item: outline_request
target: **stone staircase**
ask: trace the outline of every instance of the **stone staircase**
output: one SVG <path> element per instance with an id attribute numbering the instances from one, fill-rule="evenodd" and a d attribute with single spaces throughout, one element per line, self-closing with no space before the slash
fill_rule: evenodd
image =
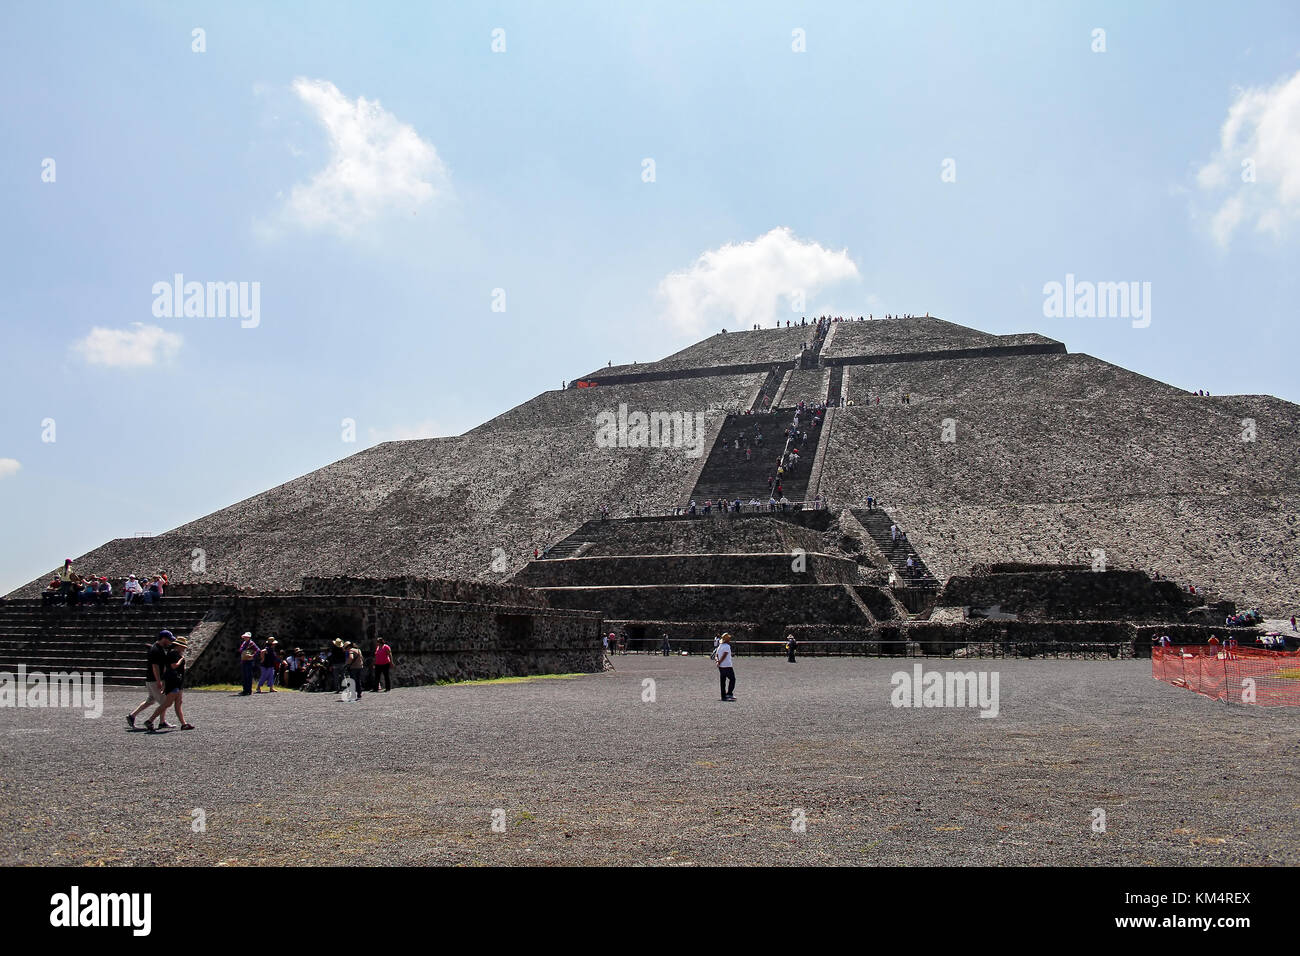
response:
<path id="1" fill-rule="evenodd" d="M 738 497 L 745 503 L 755 499 L 765 504 L 772 493 L 769 478 L 774 475 L 787 446 L 783 431 L 792 423 L 795 409 L 776 409 L 771 415 L 728 415 L 700 474 L 691 496 L 701 508 L 706 500 L 733 500 Z M 783 480 L 784 495 L 791 501 L 802 501 L 805 495 L 822 429 L 808 428 L 808 441 L 790 445 L 799 449 L 800 461 Z M 754 443 L 755 429 L 761 429 L 764 437 L 762 446 Z M 743 431 L 746 437 L 737 450 L 736 441 Z M 753 451 L 752 457 L 746 461 L 745 449 L 748 445 Z M 809 423 L 803 421 L 801 429 Z"/>
<path id="2" fill-rule="evenodd" d="M 842 403 L 842 396 L 844 369 L 844 365 L 837 365 L 832 367 L 826 402 L 829 407 L 839 407 Z"/>
<path id="3" fill-rule="evenodd" d="M 800 357 L 800 368 L 805 370 L 815 368 L 820 365 L 820 354 L 830 327 L 829 323 L 816 327 L 810 347 L 803 352 Z"/>
<path id="4" fill-rule="evenodd" d="M 900 583 L 909 588 L 937 589 L 940 585 L 903 535 L 903 528 L 899 528 L 898 539 L 891 539 L 890 528 L 897 523 L 886 509 L 879 507 L 869 509 L 861 508 L 850 509 L 851 513 L 869 534 L 877 547 L 894 568 Z M 911 555 L 914 567 L 909 573 L 906 561 Z"/>
<path id="5" fill-rule="evenodd" d="M 161 629 L 169 629 L 178 637 L 187 637 L 201 622 L 212 603 L 210 598 L 167 597 L 158 605 L 124 607 L 117 595 L 108 605 L 43 606 L 40 599 L 13 599 L 0 604 L 0 671 L 14 673 L 21 663 L 29 671 L 102 673 L 105 684 L 140 684 L 144 679 L 147 649 Z"/>
<path id="6" fill-rule="evenodd" d="M 547 548 L 545 552 L 540 555 L 539 560 L 555 560 L 575 557 L 591 543 L 600 539 L 600 526 L 604 523 L 599 519 L 593 519 L 586 522 L 566 537 Z"/>

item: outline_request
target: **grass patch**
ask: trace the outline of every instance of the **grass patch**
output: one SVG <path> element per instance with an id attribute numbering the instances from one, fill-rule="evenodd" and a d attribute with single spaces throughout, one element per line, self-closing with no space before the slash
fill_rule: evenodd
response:
<path id="1" fill-rule="evenodd" d="M 1287 668 L 1279 671 L 1276 675 L 1277 678 L 1292 680 L 1300 680 L 1300 668 Z"/>
<path id="2" fill-rule="evenodd" d="M 540 680 L 558 680 L 571 679 L 588 675 L 582 673 L 566 673 L 562 674 L 547 674 L 516 676 L 486 679 L 456 680 L 441 680 L 436 682 L 437 686 L 450 685 L 507 684 L 522 683 Z"/>

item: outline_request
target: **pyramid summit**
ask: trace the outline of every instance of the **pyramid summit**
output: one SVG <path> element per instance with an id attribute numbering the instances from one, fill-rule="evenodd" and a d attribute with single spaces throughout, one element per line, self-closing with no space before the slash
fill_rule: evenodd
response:
<path id="1" fill-rule="evenodd" d="M 928 316 L 799 323 L 784 328 L 721 332 L 656 362 L 591 369 L 561 390 L 546 392 L 459 436 L 382 443 L 158 536 L 116 539 L 75 560 L 75 566 L 113 577 L 167 567 L 174 581 L 222 583 L 243 588 L 298 588 L 305 577 L 433 578 L 505 583 L 601 515 L 682 520 L 693 499 L 767 503 L 774 471 L 811 421 L 806 412 L 791 443 L 785 434 L 798 407 L 829 406 L 781 488 L 790 502 L 826 503 L 829 520 L 846 522 L 872 499 L 906 535 L 909 555 L 938 583 L 995 563 L 1083 565 L 1147 571 L 1246 606 L 1289 615 L 1300 601 L 1300 419 L 1296 405 L 1268 396 L 1199 396 L 1116 366 L 1035 333 L 995 335 Z M 802 530 L 824 536 L 817 553 L 835 553 L 839 525 Z M 889 555 L 877 547 L 863 564 L 890 571 Z M 33 597 L 47 575 L 13 593 Z"/>

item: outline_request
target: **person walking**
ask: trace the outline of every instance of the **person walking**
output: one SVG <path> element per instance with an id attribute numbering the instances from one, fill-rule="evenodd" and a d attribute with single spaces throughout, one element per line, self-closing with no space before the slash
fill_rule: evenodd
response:
<path id="1" fill-rule="evenodd" d="M 381 679 L 384 686 L 383 692 L 391 692 L 391 684 L 390 671 L 393 661 L 391 646 L 381 640 L 377 639 L 374 655 L 375 683 L 375 691 L 379 692 Z"/>
<path id="2" fill-rule="evenodd" d="M 735 701 L 734 693 L 735 681 L 731 643 L 731 636 L 728 632 L 721 635 L 716 652 L 716 661 L 719 673 L 721 696 L 723 702 Z"/>
<path id="3" fill-rule="evenodd" d="M 362 695 L 362 679 L 364 664 L 362 650 L 355 644 L 348 642 L 346 646 L 347 652 L 347 666 L 350 678 L 354 684 L 355 694 L 354 700 L 359 700 Z"/>
<path id="4" fill-rule="evenodd" d="M 251 632 L 247 631 L 241 635 L 241 643 L 239 650 L 242 678 L 242 690 L 239 696 L 250 696 L 252 692 L 252 686 L 254 670 L 259 664 L 261 650 L 254 641 Z"/>
<path id="5" fill-rule="evenodd" d="M 790 663 L 796 663 L 796 654 L 797 642 L 793 632 L 787 635 L 786 643 L 787 661 Z"/>
<path id="6" fill-rule="evenodd" d="M 194 726 L 186 720 L 183 711 L 183 687 L 185 668 L 184 652 L 188 645 L 183 639 L 176 639 L 168 653 L 168 667 L 164 674 L 164 701 L 160 709 L 159 716 L 165 716 L 166 709 L 170 707 L 175 711 L 181 730 L 194 730 Z M 146 726 L 152 729 L 148 721 Z M 160 727 L 169 725 L 162 723 Z"/>
<path id="7" fill-rule="evenodd" d="M 664 633 L 662 637 L 661 650 L 663 656 L 670 656 L 671 650 L 668 634 Z"/>
<path id="8" fill-rule="evenodd" d="M 263 685 L 267 686 L 270 692 L 275 692 L 274 683 L 279 660 L 278 651 L 278 643 L 275 638 L 270 637 L 261 652 L 260 673 L 255 692 L 261 694 Z"/>
<path id="9" fill-rule="evenodd" d="M 162 707 L 166 696 L 164 678 L 168 663 L 168 656 L 174 637 L 170 630 L 160 630 L 154 644 L 148 646 L 145 685 L 148 695 L 147 699 L 125 717 L 130 729 L 136 729 L 135 718 L 148 707 Z M 146 728 L 153 730 L 151 722 L 146 722 Z M 164 721 L 162 726 L 169 726 Z"/>

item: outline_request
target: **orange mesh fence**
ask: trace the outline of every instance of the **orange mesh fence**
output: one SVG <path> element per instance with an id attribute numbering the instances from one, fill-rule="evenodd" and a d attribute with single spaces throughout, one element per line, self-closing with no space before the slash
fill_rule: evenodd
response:
<path id="1" fill-rule="evenodd" d="M 1216 700 L 1274 706 L 1300 706 L 1300 652 L 1276 652 L 1252 648 L 1227 648 L 1215 645 L 1152 647 L 1152 674 L 1155 679 L 1188 689 Z"/>

